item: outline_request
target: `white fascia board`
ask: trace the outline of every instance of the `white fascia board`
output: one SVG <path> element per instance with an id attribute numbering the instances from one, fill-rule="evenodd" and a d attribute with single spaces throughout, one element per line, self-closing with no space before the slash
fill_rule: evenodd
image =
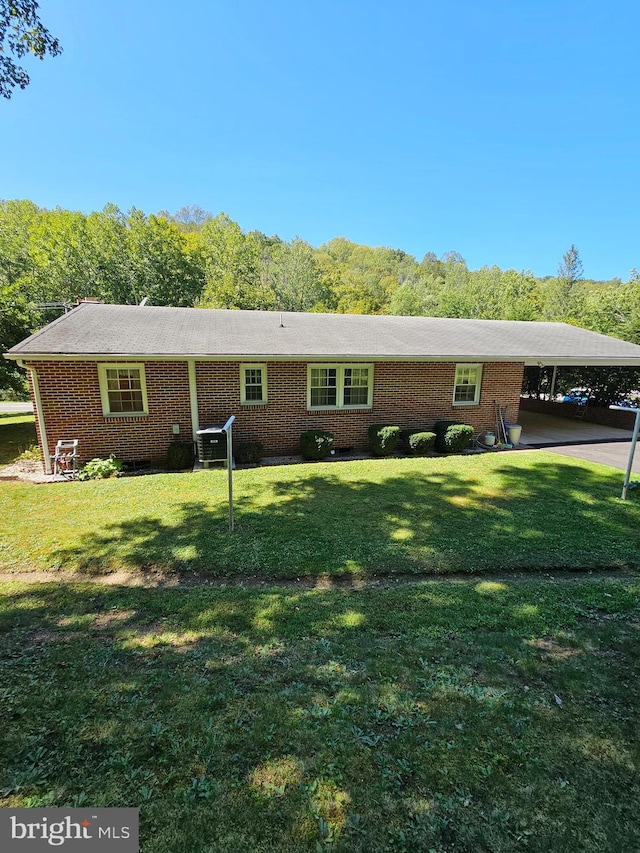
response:
<path id="1" fill-rule="evenodd" d="M 618 357 L 606 358 L 587 358 L 545 357 L 543 358 L 529 358 L 523 360 L 526 367 L 534 366 L 539 367 L 634 367 L 640 368 L 640 358 L 622 358 Z"/>
<path id="2" fill-rule="evenodd" d="M 306 353 L 291 355 L 285 355 L 265 353 L 259 354 L 233 353 L 216 355 L 187 353 L 182 355 L 169 354 L 165 355 L 154 354 L 128 353 L 123 352 L 104 354 L 91 353 L 83 354 L 51 353 L 5 354 L 5 358 L 23 361 L 91 361 L 100 362 L 126 359 L 132 361 L 171 361 L 182 362 L 192 360 L 200 362 L 225 362 L 229 361 L 256 362 L 330 362 L 334 363 L 377 362 L 431 362 L 436 363 L 467 362 L 506 362 L 523 363 L 525 359 L 519 356 L 492 356 L 451 354 L 447 355 L 379 355 L 320 353 Z"/>
<path id="3" fill-rule="evenodd" d="M 615 366 L 640 367 L 640 357 L 600 357 L 506 356 L 487 356 L 479 354 L 467 355 L 455 354 L 439 355 L 384 355 L 313 353 L 304 353 L 292 355 L 232 353 L 217 355 L 187 353 L 178 355 L 174 354 L 110 353 L 91 353 L 79 354 L 57 353 L 5 353 L 4 357 L 11 360 L 27 362 L 32 361 L 82 361 L 105 362 L 116 360 L 126 360 L 138 362 L 166 361 L 183 362 L 190 360 L 201 362 L 226 362 L 230 361 L 263 362 L 343 362 L 347 363 L 364 362 L 484 363 L 513 363 L 528 366 L 569 366 L 573 367 L 590 366 L 611 367 Z"/>

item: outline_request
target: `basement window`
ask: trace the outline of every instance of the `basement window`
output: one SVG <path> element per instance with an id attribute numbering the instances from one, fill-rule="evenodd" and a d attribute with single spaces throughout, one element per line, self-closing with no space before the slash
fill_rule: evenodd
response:
<path id="1" fill-rule="evenodd" d="M 107 363 L 99 363 L 98 370 L 102 405 L 104 417 L 117 417 L 148 414 L 148 408 L 144 365 L 139 364 Z"/>

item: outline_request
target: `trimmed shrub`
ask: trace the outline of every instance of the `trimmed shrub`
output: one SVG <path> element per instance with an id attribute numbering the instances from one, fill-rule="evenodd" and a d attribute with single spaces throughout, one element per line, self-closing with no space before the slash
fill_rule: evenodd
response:
<path id="1" fill-rule="evenodd" d="M 444 438 L 444 442 L 447 453 L 458 453 L 468 448 L 472 440 L 474 431 L 473 426 L 462 424 L 457 424 L 449 427 L 446 432 Z"/>
<path id="2" fill-rule="evenodd" d="M 400 430 L 399 426 L 379 424 L 375 424 L 368 427 L 368 435 L 371 451 L 374 456 L 382 457 L 389 456 L 394 452 L 400 436 Z"/>
<path id="3" fill-rule="evenodd" d="M 300 439 L 301 453 L 304 459 L 310 461 L 317 461 L 326 458 L 329 454 L 332 448 L 334 441 L 334 437 L 331 432 L 324 430 L 309 430 L 301 433 Z"/>
<path id="4" fill-rule="evenodd" d="M 194 455 L 193 442 L 181 441 L 175 441 L 170 443 L 167 453 L 167 470 L 172 471 L 185 470 L 193 467 L 194 459 Z"/>
<path id="5" fill-rule="evenodd" d="M 461 424 L 461 422 L 457 420 L 437 420 L 434 425 L 434 432 L 436 436 L 435 445 L 435 450 L 442 453 L 450 452 L 445 442 L 445 435 L 450 426 Z"/>
<path id="6" fill-rule="evenodd" d="M 234 449 L 234 456 L 237 463 L 242 465 L 249 464 L 259 464 L 263 458 L 264 452 L 264 447 L 261 442 L 253 441 L 240 443 Z"/>
<path id="7" fill-rule="evenodd" d="M 399 442 L 408 452 L 409 448 L 409 440 L 410 436 L 414 434 L 423 431 L 419 428 L 412 428 L 410 429 L 404 429 L 400 430 L 399 437 Z"/>
<path id="8" fill-rule="evenodd" d="M 432 432 L 412 432 L 409 436 L 407 442 L 410 453 L 417 456 L 425 455 L 433 448 L 436 438 L 436 434 Z"/>

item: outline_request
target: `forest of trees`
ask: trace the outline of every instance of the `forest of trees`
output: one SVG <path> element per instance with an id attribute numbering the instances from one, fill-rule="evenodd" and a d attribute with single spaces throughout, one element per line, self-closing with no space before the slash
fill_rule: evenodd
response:
<path id="1" fill-rule="evenodd" d="M 81 297 L 94 296 L 107 303 L 138 303 L 145 297 L 148 304 L 243 309 L 413 315 L 472 318 L 564 321 L 640 344 L 640 275 L 633 269 L 627 282 L 585 280 L 577 248 L 572 245 L 560 260 L 556 277 L 538 278 L 527 270 L 501 269 L 496 265 L 471 271 L 462 257 L 453 251 L 438 257 L 429 251 L 420 261 L 400 249 L 365 246 L 339 236 L 316 248 L 298 236 L 289 242 L 257 231 L 245 231 L 224 213 L 215 216 L 193 205 L 170 215 L 166 210 L 150 216 L 134 208 L 125 214 L 113 204 L 89 214 L 59 209 L 43 209 L 29 201 L 0 201 L 0 346 L 3 351 L 55 317 Z M 24 380 L 11 364 L 0 358 L 0 388 L 20 387 Z"/>

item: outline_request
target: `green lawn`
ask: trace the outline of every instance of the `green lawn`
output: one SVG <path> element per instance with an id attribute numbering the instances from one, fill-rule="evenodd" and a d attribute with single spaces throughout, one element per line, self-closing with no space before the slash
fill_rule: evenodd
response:
<path id="1" fill-rule="evenodd" d="M 637 849 L 637 805 L 640 800 L 639 699 L 640 577 L 637 573 L 640 512 L 637 496 L 620 501 L 621 472 L 538 451 L 449 458 L 380 460 L 238 470 L 234 476 L 238 530 L 227 533 L 225 471 L 42 485 L 0 481 L 0 570 L 166 571 L 153 589 L 82 583 L 7 583 L 0 587 L 0 806 L 139 806 L 142 853 L 414 853 L 604 852 Z M 450 572 L 486 572 L 483 577 L 433 578 L 397 584 L 393 576 Z M 339 589 L 309 588 L 295 578 L 344 577 Z M 205 585 L 172 589 L 176 574 Z M 292 579 L 290 586 L 268 586 L 278 579 Z M 581 569 L 584 574 L 567 576 L 562 568 Z M 367 577 L 383 581 L 359 588 Z"/>
<path id="2" fill-rule="evenodd" d="M 99 573 L 122 569 L 156 569 L 221 577 L 248 575 L 267 580 L 307 576 L 498 571 L 537 569 L 634 568 L 639 564 L 640 508 L 636 494 L 626 503 L 619 499 L 623 473 L 598 465 L 534 451 L 444 458 L 375 460 L 269 467 L 234 472 L 237 531 L 231 536 L 227 530 L 227 475 L 222 470 L 46 485 L 6 482 L 0 484 L 0 513 L 10 521 L 0 539 L 0 571 L 61 569 Z"/>
<path id="3" fill-rule="evenodd" d="M 34 415 L 28 414 L 16 414 L 0 413 L 0 465 L 5 465 L 12 462 L 25 450 L 37 444 Z"/>
<path id="4" fill-rule="evenodd" d="M 539 575 L 527 578 L 440 580 L 356 590 L 244 589 L 238 587 L 177 589 L 112 588 L 91 584 L 7 584 L 0 588 L 0 692 L 3 724 L 0 736 L 0 806 L 139 806 L 142 853 L 375 853 L 379 851 L 598 853 L 638 850 L 640 659 L 638 653 L 640 580 L 621 577 L 545 578 Z M 59 493 L 98 494 L 84 489 L 46 487 L 46 499 L 55 502 Z"/>

